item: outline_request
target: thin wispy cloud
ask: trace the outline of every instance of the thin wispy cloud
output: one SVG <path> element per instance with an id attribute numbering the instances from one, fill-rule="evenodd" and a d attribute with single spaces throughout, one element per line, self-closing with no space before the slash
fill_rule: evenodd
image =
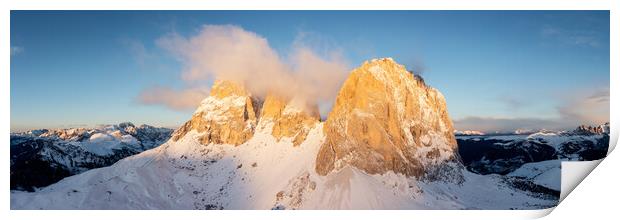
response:
<path id="1" fill-rule="evenodd" d="M 565 44 L 581 46 L 596 47 L 602 46 L 599 35 L 598 37 L 599 32 L 589 30 L 585 29 L 567 29 L 558 27 L 550 26 L 546 26 L 541 29 L 541 34 L 544 39 L 556 41 Z"/>
<path id="2" fill-rule="evenodd" d="M 24 48 L 19 46 L 11 46 L 10 49 L 10 56 L 14 56 L 20 54 L 24 52 Z"/>
<path id="3" fill-rule="evenodd" d="M 608 103 L 610 99 L 610 91 L 607 87 L 606 89 L 602 89 L 594 93 L 588 97 L 588 99 L 596 102 L 603 103 L 607 102 Z"/>
<path id="4" fill-rule="evenodd" d="M 609 120 L 610 109 L 609 96 L 609 88 L 603 88 L 588 92 L 574 92 L 567 97 L 564 103 L 557 108 L 562 120 L 571 121 L 581 124 L 588 124 L 593 123 L 598 124 L 610 121 Z"/>
<path id="5" fill-rule="evenodd" d="M 609 88 L 601 88 L 595 87 L 593 88 L 574 90 L 564 93 L 560 104 L 555 107 L 557 114 L 552 116 L 544 117 L 519 117 L 509 118 L 476 116 L 471 116 L 453 120 L 457 130 L 477 130 L 489 133 L 496 132 L 511 132 L 518 129 L 535 130 L 543 129 L 558 130 L 569 130 L 581 124 L 590 125 L 598 125 L 609 121 Z M 508 106 L 518 107 L 526 102 L 524 102 L 506 97 L 501 99 Z"/>
<path id="6" fill-rule="evenodd" d="M 500 95 L 502 96 L 498 96 L 497 100 L 505 105 L 506 109 L 511 110 L 518 110 L 524 108 L 528 103 L 524 100 L 520 99 L 510 95 Z"/>
<path id="7" fill-rule="evenodd" d="M 143 43 L 137 40 L 123 40 L 122 42 L 128 49 L 135 61 L 137 63 L 141 66 L 143 66 L 151 62 L 147 62 L 149 61 L 155 56 L 147 50 Z"/>
<path id="8" fill-rule="evenodd" d="M 173 110 L 182 111 L 188 111 L 193 110 L 199 105 L 200 101 L 209 95 L 209 88 L 192 88 L 174 89 L 166 87 L 160 86 L 155 86 L 146 89 L 141 92 L 137 98 L 137 101 L 142 104 L 149 105 L 159 105 L 164 106 Z"/>
<path id="9" fill-rule="evenodd" d="M 34 127 L 55 126 L 61 123 L 81 123 L 83 114 L 58 114 L 78 110 L 72 107 L 79 104 L 84 111 L 93 112 L 105 106 L 119 106 L 97 115 L 99 121 L 115 120 L 120 115 L 151 123 L 179 124 L 200 101 L 194 94 L 206 97 L 208 93 L 184 92 L 197 90 L 209 91 L 214 78 L 240 76 L 248 81 L 260 81 L 282 75 L 290 81 L 303 79 L 301 72 L 312 73 L 316 63 L 336 64 L 320 69 L 338 69 L 345 65 L 344 74 L 318 74 L 310 85 L 292 83 L 290 94 L 323 94 L 318 102 L 323 116 L 330 110 L 334 92 L 338 90 L 351 69 L 372 58 L 392 57 L 417 74 L 422 73 L 428 83 L 446 95 L 449 111 L 457 119 L 472 116 L 561 118 L 558 108 L 562 103 L 565 115 L 583 115 L 584 110 L 572 111 L 570 100 L 562 101 L 554 90 L 576 88 L 576 81 L 599 81 L 609 87 L 609 11 L 545 11 L 538 13 L 513 13 L 509 16 L 499 13 L 421 13 L 413 11 L 395 13 L 360 11 L 343 13 L 334 11 L 289 13 L 276 13 L 261 11 L 223 11 L 207 13 L 169 12 L 115 13 L 110 20 L 105 12 L 46 14 L 35 15 L 23 11 L 12 13 L 10 52 L 11 66 L 12 127 L 19 124 Z M 595 95 L 594 90 L 582 96 L 592 96 L 588 103 L 606 103 L 610 97 Z M 48 81 L 51 72 L 58 81 L 71 82 L 71 87 Z M 249 52 L 270 55 L 246 61 Z M 207 21 L 235 26 L 217 25 L 221 28 L 200 26 Z M 254 92 L 262 90 L 261 81 L 251 86 Z M 176 97 L 179 101 L 166 94 L 184 94 L 190 98 Z M 94 88 L 120 88 L 101 93 Z M 248 74 L 227 74 L 226 68 Z M 49 109 L 38 114 L 31 114 L 33 109 Z M 320 83 L 328 84 L 326 90 L 316 89 Z M 254 51 L 241 46 L 237 49 L 232 45 L 254 46 Z M 67 22 L 73 22 L 81 28 L 70 28 Z M 573 101 L 573 106 L 584 106 L 583 102 Z M 498 95 L 512 96 L 498 101 Z M 207 54 L 208 49 L 215 49 L 212 55 Z M 261 65 L 255 68 L 252 63 L 274 65 Z M 47 27 L 68 27 L 61 30 Z M 66 99 L 66 93 L 76 98 Z M 128 102 L 136 105 L 117 105 Z M 58 104 L 50 109 L 50 102 Z M 269 66 L 280 66 L 272 71 Z M 98 102 L 82 102 L 94 99 Z"/>
<path id="10" fill-rule="evenodd" d="M 530 118 L 525 117 L 513 118 L 506 118 L 484 117 L 472 116 L 454 120 L 455 129 L 460 130 L 475 130 L 482 131 L 486 133 L 501 132 L 501 133 L 508 132 L 512 132 L 519 129 L 530 130 L 547 129 L 554 130 L 565 129 L 573 126 L 570 122 L 566 122 L 558 119 Z"/>

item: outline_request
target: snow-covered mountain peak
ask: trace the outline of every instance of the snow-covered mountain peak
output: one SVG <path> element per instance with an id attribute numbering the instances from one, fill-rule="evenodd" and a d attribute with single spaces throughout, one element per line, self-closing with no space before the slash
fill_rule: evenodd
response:
<path id="1" fill-rule="evenodd" d="M 109 167 L 89 171 L 66 179 L 33 193 L 11 192 L 11 209 L 423 209 L 546 208 L 556 204 L 556 200 L 531 196 L 528 192 L 518 191 L 504 178 L 497 176 L 482 176 L 467 172 L 460 163 L 452 123 L 449 118 L 443 96 L 391 59 L 377 59 L 366 63 L 351 72 L 337 96 L 336 102 L 326 122 L 320 122 L 316 107 L 297 97 L 284 97 L 269 93 L 264 97 L 256 97 L 239 84 L 228 81 L 218 81 L 189 121 L 175 131 L 171 140 L 158 147 L 124 159 Z"/>
<path id="2" fill-rule="evenodd" d="M 338 94 L 335 105 L 330 113 L 324 126 L 327 140 L 318 154 L 316 171 L 322 176 L 348 165 L 359 168 L 370 174 L 379 174 L 391 171 L 411 176 L 460 181 L 462 179 L 461 168 L 457 160 L 456 143 L 451 120 L 449 119 L 444 98 L 438 91 L 425 85 L 401 65 L 388 58 L 372 60 L 353 70 Z"/>
<path id="3" fill-rule="evenodd" d="M 579 135 L 592 135 L 609 134 L 609 122 L 596 126 L 592 126 L 582 125 L 578 126 L 575 130 L 572 131 L 572 134 Z"/>
<path id="4" fill-rule="evenodd" d="M 227 80 L 216 80 L 213 85 L 210 91 L 210 97 L 214 97 L 218 99 L 222 99 L 228 97 L 240 97 L 251 96 L 249 92 L 244 86 L 243 84 Z"/>
<path id="5" fill-rule="evenodd" d="M 216 81 L 211 90 L 210 96 L 203 100 L 191 119 L 173 133 L 172 140 L 177 141 L 185 136 L 189 131 L 195 131 L 201 134 L 200 138 L 200 142 L 206 146 L 210 143 L 239 145 L 245 142 L 253 136 L 257 121 L 256 113 L 259 105 L 257 100 L 252 98 L 242 85 L 229 81 Z"/>
<path id="6" fill-rule="evenodd" d="M 364 61 L 363 65 L 371 64 L 386 63 L 396 64 L 398 65 L 394 60 L 393 58 L 389 57 L 385 57 L 381 58 L 375 58 L 368 60 Z"/>
<path id="7" fill-rule="evenodd" d="M 41 129 L 12 134 L 12 136 L 21 137 L 56 139 L 69 142 L 80 142 L 86 144 L 93 142 L 100 142 L 105 141 L 108 146 L 110 142 L 127 144 L 131 146 L 139 146 L 141 142 L 140 140 L 146 141 L 167 139 L 168 138 L 166 133 L 170 134 L 170 129 L 166 128 L 159 128 L 144 124 L 136 127 L 132 122 L 123 122 L 123 123 L 107 125 L 102 125 L 92 128 L 69 128 L 47 129 Z M 151 143 L 146 143 L 149 147 L 153 147 Z"/>
<path id="8" fill-rule="evenodd" d="M 296 97 L 292 98 L 271 94 L 263 98 L 254 96 L 244 88 L 241 84 L 230 81 L 223 81 L 219 80 L 214 83 L 210 96 L 203 100 L 191 119 L 175 132 L 172 139 L 176 141 L 182 138 L 190 131 L 195 131 L 200 134 L 200 142 L 206 146 L 210 143 L 239 145 L 247 141 L 257 132 L 271 134 L 278 140 L 285 138 L 292 138 L 295 146 L 304 141 L 308 133 L 319 121 L 318 107 Z"/>
<path id="9" fill-rule="evenodd" d="M 466 130 L 462 131 L 458 130 L 454 130 L 454 134 L 458 136 L 478 136 L 485 135 L 485 133 L 480 131 L 474 130 Z"/>

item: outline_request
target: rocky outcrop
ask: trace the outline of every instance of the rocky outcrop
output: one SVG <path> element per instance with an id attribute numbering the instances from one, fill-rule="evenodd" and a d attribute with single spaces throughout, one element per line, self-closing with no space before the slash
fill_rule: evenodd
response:
<path id="1" fill-rule="evenodd" d="M 268 95 L 265 99 L 262 107 L 259 127 L 266 130 L 271 130 L 270 132 L 278 141 L 285 137 L 292 138 L 294 146 L 300 145 L 306 138 L 310 130 L 318 123 L 319 123 L 320 117 L 317 106 L 310 107 L 306 102 L 300 99 L 288 99 L 280 96 L 272 95 Z"/>
<path id="2" fill-rule="evenodd" d="M 249 92 L 245 90 L 243 86 L 229 81 L 216 81 L 211 89 L 210 96 L 201 102 L 200 106 L 195 112 L 191 119 L 173 133 L 172 139 L 176 141 L 184 137 L 188 132 L 193 131 L 200 133 L 199 141 L 205 146 L 211 143 L 218 144 L 226 144 L 239 145 L 245 142 L 253 136 L 257 121 L 257 114 L 261 104 L 260 100 L 252 98 Z"/>
<path id="3" fill-rule="evenodd" d="M 422 178 L 462 181 L 462 166 L 458 161 L 457 147 L 452 123 L 448 115 L 444 97 L 436 90 L 426 85 L 421 78 L 415 76 L 390 58 L 372 60 L 353 70 L 338 94 L 336 102 L 325 123 L 324 128 L 326 139 L 316 159 L 316 170 L 321 176 L 348 165 L 356 167 L 370 174 L 381 174 L 389 171 Z"/>
<path id="4" fill-rule="evenodd" d="M 305 140 L 308 133 L 319 121 L 319 115 L 317 106 L 309 107 L 303 99 L 289 98 L 272 94 L 262 97 L 255 97 L 240 84 L 229 81 L 216 81 L 211 91 L 210 96 L 203 101 L 191 120 L 187 122 L 176 131 L 172 138 L 175 142 L 184 137 L 188 132 L 193 131 L 200 133 L 200 142 L 205 145 L 212 143 L 217 144 L 225 144 L 240 145 L 250 139 L 257 130 L 272 134 L 278 140 L 290 137 L 295 147 Z"/>
<path id="5" fill-rule="evenodd" d="M 605 134 L 605 133 L 609 134 L 609 122 L 606 123 L 598 126 L 591 126 L 581 125 L 579 126 L 574 130 L 572 132 L 573 135 L 596 135 Z"/>
<path id="6" fill-rule="evenodd" d="M 377 174 L 391 171 L 411 176 L 433 179 L 462 180 L 461 169 L 457 152 L 452 123 L 448 116 L 445 100 L 437 90 L 427 86 L 421 78 L 412 74 L 402 66 L 387 58 L 367 62 L 352 72 L 339 92 L 336 102 L 324 125 L 325 141 L 316 158 L 316 172 L 323 175 L 350 164 L 370 174 Z M 204 100 L 191 119 L 175 132 L 172 140 L 177 141 L 192 131 L 198 132 L 199 141 L 206 146 L 211 143 L 239 145 L 249 140 L 257 131 L 271 134 L 279 141 L 285 138 L 297 146 L 305 140 L 308 133 L 319 121 L 318 108 L 297 97 L 269 94 L 265 97 L 254 97 L 242 85 L 228 81 L 216 81 L 209 97 Z"/>

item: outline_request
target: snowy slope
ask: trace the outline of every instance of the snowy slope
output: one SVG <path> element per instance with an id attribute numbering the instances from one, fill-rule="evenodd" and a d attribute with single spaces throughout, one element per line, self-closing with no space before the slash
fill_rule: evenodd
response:
<path id="1" fill-rule="evenodd" d="M 315 154 L 322 139 L 321 127 L 317 126 L 311 132 L 307 141 L 293 149 L 291 141 L 283 140 L 278 143 L 271 135 L 258 133 L 248 142 L 237 147 L 229 145 L 215 145 L 203 146 L 196 140 L 199 135 L 193 131 L 177 142 L 170 141 L 159 147 L 125 159 L 109 167 L 92 170 L 82 174 L 65 179 L 36 193 L 12 192 L 12 207 L 30 208 L 109 209 L 182 209 L 253 208 L 270 209 L 274 204 L 276 194 L 288 184 L 287 180 L 312 171 L 313 157 L 306 156 Z M 56 199 L 67 200 L 62 203 L 55 203 Z M 107 197 L 94 197 L 94 195 L 106 195 Z"/>
<path id="2" fill-rule="evenodd" d="M 34 193 L 11 191 L 11 209 L 281 209 L 464 209 L 529 209 L 554 206 L 556 200 L 532 197 L 529 193 L 512 188 L 498 175 L 483 176 L 465 172 L 466 181 L 461 185 L 450 183 L 421 181 L 391 172 L 380 175 L 369 175 L 355 168 L 347 167 L 324 176 L 316 175 L 314 157 L 324 139 L 322 124 L 318 124 L 309 134 L 305 142 L 294 148 L 290 139 L 282 139 L 279 143 L 269 134 L 258 132 L 247 142 L 236 147 L 229 145 L 201 145 L 196 138 L 200 136 L 193 131 L 177 142 L 169 141 L 157 148 L 124 159 L 109 167 L 96 169 L 68 178 Z"/>
<path id="3" fill-rule="evenodd" d="M 135 126 L 130 123 L 122 123 L 118 125 L 101 126 L 96 128 L 82 128 L 47 130 L 37 130 L 21 133 L 11 134 L 11 189 L 33 190 L 37 187 L 47 186 L 65 177 L 99 167 L 108 166 L 121 159 L 158 146 L 165 142 L 170 136 L 173 130 L 166 128 L 157 128 L 147 125 Z"/>
<path id="4" fill-rule="evenodd" d="M 230 81 L 216 81 L 209 95 L 188 122 L 175 131 L 170 140 L 155 148 L 121 160 L 111 166 L 92 170 L 66 178 L 57 183 L 33 192 L 11 191 L 11 209 L 538 209 L 556 206 L 560 192 L 536 185 L 536 177 L 524 176 L 478 175 L 465 170 L 458 153 L 452 125 L 443 96 L 435 89 L 426 85 L 419 76 L 415 76 L 391 59 L 377 59 L 365 63 L 352 73 L 339 93 L 336 103 L 326 122 L 320 122 L 311 111 L 303 111 L 286 98 L 281 100 L 276 96 L 259 97 L 246 90 L 244 84 Z M 91 144 L 133 142 L 119 134 L 107 133 L 99 135 L 73 135 L 66 132 L 57 136 Z M 103 154 L 108 149 L 116 149 L 113 145 L 108 148 L 98 148 Z"/>
<path id="5" fill-rule="evenodd" d="M 510 173 L 526 163 L 537 162 L 551 160 L 569 160 L 573 161 L 594 160 L 604 158 L 607 154 L 609 142 L 609 133 L 593 133 L 587 134 L 583 132 L 547 132 L 539 132 L 528 135 L 468 136 L 457 136 L 457 142 L 459 146 L 459 152 L 468 170 L 482 174 L 487 174 L 491 173 L 504 174 Z"/>
<path id="6" fill-rule="evenodd" d="M 522 177 L 533 181 L 535 184 L 543 186 L 557 191 L 561 191 L 561 160 L 550 160 L 546 161 L 525 164 L 518 169 L 506 175 L 509 176 Z"/>

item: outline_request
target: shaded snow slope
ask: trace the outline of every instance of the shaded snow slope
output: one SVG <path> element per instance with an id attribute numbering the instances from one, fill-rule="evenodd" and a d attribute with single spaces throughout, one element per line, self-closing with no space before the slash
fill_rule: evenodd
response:
<path id="1" fill-rule="evenodd" d="M 518 169 L 506 175 L 508 176 L 521 177 L 534 181 L 533 183 L 558 191 L 562 190 L 561 189 L 561 160 L 550 160 L 546 161 L 525 164 Z"/>
<path id="2" fill-rule="evenodd" d="M 506 183 L 502 176 L 494 175 L 483 176 L 464 172 L 465 181 L 461 184 L 438 182 L 427 182 L 391 172 L 380 175 L 371 175 L 349 166 L 325 176 L 320 176 L 314 171 L 315 163 L 314 156 L 324 140 L 321 123 L 310 131 L 306 140 L 295 148 L 290 137 L 278 141 L 269 134 L 258 132 L 247 142 L 236 147 L 228 144 L 221 145 L 211 144 L 206 146 L 199 143 L 200 134 L 193 131 L 178 141 L 168 141 L 159 147 L 124 159 L 109 167 L 96 169 L 68 178 L 34 193 L 11 191 L 11 209 L 18 209 L 308 209 L 531 209 L 555 206 L 556 200 L 536 197 L 527 192 L 518 190 Z"/>
<path id="3" fill-rule="evenodd" d="M 460 157 L 444 97 L 439 91 L 426 85 L 423 80 L 389 58 L 368 61 L 353 72 L 346 81 L 326 122 L 320 122 L 314 106 L 297 104 L 295 97 L 280 97 L 275 94 L 264 97 L 253 96 L 241 84 L 229 81 L 216 81 L 210 93 L 189 121 L 175 131 L 172 138 L 158 147 L 124 159 L 111 166 L 92 170 L 68 178 L 32 193 L 17 191 L 11 191 L 11 209 L 538 209 L 556 206 L 560 192 L 538 185 L 546 182 L 536 177 L 524 174 L 520 176 L 478 175 L 465 170 Z M 116 147 L 96 147 L 102 143 L 124 144 L 136 142 L 121 132 L 107 132 L 97 135 L 75 135 L 60 133 L 72 141 L 80 141 L 101 151 L 89 153 L 94 155 Z"/>
<path id="4" fill-rule="evenodd" d="M 482 174 L 487 174 L 491 173 L 504 174 L 510 173 L 526 163 L 555 160 L 581 161 L 596 160 L 606 157 L 609 144 L 609 133 L 593 134 L 584 135 L 580 133 L 556 132 L 539 132 L 528 135 L 473 136 L 457 136 L 457 142 L 459 146 L 459 152 L 468 170 Z"/>
<path id="5" fill-rule="evenodd" d="M 158 146 L 167 141 L 173 129 L 163 128 L 158 128 L 147 125 L 135 126 L 130 123 L 122 123 L 118 125 L 101 126 L 96 128 L 81 128 L 46 130 L 35 130 L 27 132 L 11 134 L 11 189 L 27 190 L 32 191 L 37 187 L 47 186 L 65 177 L 99 167 L 108 166 L 121 159 Z"/>

